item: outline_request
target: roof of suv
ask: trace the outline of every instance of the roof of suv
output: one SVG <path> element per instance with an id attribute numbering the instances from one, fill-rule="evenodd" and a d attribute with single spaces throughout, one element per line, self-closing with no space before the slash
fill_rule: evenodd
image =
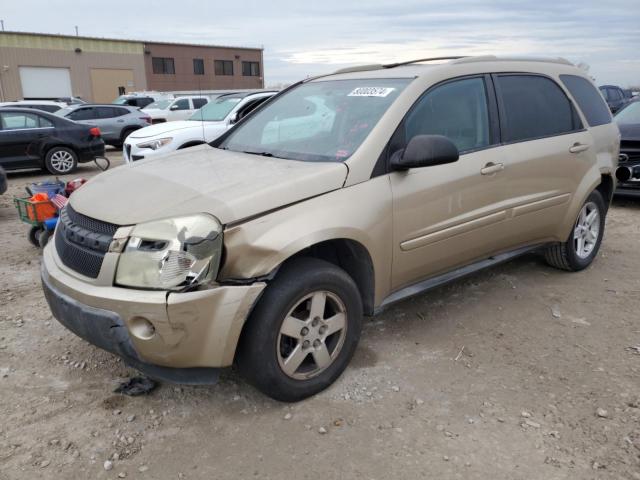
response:
<path id="1" fill-rule="evenodd" d="M 539 64 L 543 63 L 570 66 L 574 65 L 564 58 L 522 57 L 502 57 L 487 55 L 488 56 L 448 57 L 435 57 L 388 64 L 379 64 L 355 66 L 338 70 L 332 73 L 316 77 L 311 80 L 334 76 L 338 76 L 342 79 L 353 78 L 363 79 L 368 78 L 413 78 L 421 76 L 437 68 L 448 67 L 454 65 L 474 64 L 499 62 L 510 63 L 530 63 Z"/>

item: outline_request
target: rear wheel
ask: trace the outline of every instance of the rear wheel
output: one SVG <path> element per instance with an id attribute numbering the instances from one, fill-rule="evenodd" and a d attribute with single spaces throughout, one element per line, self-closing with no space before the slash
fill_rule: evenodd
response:
<path id="1" fill-rule="evenodd" d="M 62 175 L 71 173 L 77 168 L 77 156 L 75 152 L 67 147 L 58 146 L 50 149 L 45 156 L 45 167 L 51 174 L 58 175 Z"/>
<path id="2" fill-rule="evenodd" d="M 128 128 L 123 130 L 120 136 L 120 140 L 118 144 L 113 146 L 117 148 L 122 148 L 123 145 L 126 139 L 130 134 L 136 130 L 138 129 L 134 128 Z"/>
<path id="3" fill-rule="evenodd" d="M 334 265 L 319 259 L 301 258 L 282 268 L 278 275 L 269 285 L 247 321 L 239 347 L 237 362 L 241 372 L 246 379 L 264 393 L 280 401 L 298 401 L 322 391 L 334 382 L 345 369 L 355 350 L 360 336 L 362 316 L 362 305 L 358 288 L 348 274 Z"/>
<path id="4" fill-rule="evenodd" d="M 41 227 L 37 226 L 32 226 L 29 230 L 28 235 L 28 239 L 31 244 L 36 247 L 40 247 L 39 241 L 39 237 L 42 230 L 43 230 Z"/>
<path id="5" fill-rule="evenodd" d="M 600 193 L 596 190 L 591 193 L 581 208 L 573 228 L 567 241 L 547 248 L 545 252 L 545 260 L 554 267 L 569 271 L 579 271 L 590 265 L 597 254 L 599 250 L 604 233 L 606 208 L 604 201 Z"/>

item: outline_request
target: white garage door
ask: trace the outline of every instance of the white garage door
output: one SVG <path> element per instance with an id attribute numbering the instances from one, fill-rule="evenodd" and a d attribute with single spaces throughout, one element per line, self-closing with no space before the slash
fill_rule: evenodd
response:
<path id="1" fill-rule="evenodd" d="M 23 96 L 26 99 L 68 97 L 72 96 L 70 73 L 68 68 L 25 67 L 19 67 Z"/>

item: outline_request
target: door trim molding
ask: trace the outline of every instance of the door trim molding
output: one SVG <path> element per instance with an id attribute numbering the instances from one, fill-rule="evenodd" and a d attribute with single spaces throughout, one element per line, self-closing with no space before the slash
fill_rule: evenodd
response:
<path id="1" fill-rule="evenodd" d="M 540 243 L 522 247 L 492 256 L 458 268 L 426 279 L 410 285 L 392 293 L 385 298 L 378 307 L 374 308 L 374 314 L 378 314 L 391 305 L 403 300 L 456 280 L 468 275 L 513 259 L 524 254 L 537 250 L 546 245 L 545 243 Z"/>

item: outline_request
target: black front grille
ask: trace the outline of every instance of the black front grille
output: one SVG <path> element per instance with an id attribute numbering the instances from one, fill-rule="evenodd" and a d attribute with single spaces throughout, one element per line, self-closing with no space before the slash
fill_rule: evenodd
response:
<path id="1" fill-rule="evenodd" d="M 636 151 L 630 150 L 621 150 L 620 153 L 621 154 L 620 159 L 620 163 L 629 162 L 636 162 L 640 161 L 640 150 Z"/>
<path id="2" fill-rule="evenodd" d="M 118 226 L 87 217 L 74 211 L 70 204 L 61 211 L 58 225 L 56 230 L 55 243 L 57 254 L 65 265 L 81 274 L 91 278 L 97 278 L 105 255 Z"/>

